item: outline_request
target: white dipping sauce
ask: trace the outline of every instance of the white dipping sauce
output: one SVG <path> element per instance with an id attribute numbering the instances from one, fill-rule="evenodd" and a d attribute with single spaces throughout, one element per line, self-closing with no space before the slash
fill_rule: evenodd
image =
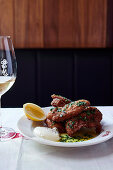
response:
<path id="1" fill-rule="evenodd" d="M 50 129 L 52 128 L 44 127 L 37 127 L 33 130 L 33 134 L 37 137 L 40 137 L 48 140 L 55 141 L 59 141 L 60 139 L 59 133 L 56 128 Z"/>

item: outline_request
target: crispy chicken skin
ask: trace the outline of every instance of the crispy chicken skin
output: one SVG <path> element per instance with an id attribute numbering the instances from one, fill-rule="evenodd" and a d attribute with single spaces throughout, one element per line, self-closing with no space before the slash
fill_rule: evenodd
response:
<path id="1" fill-rule="evenodd" d="M 54 110 L 50 112 L 49 113 L 47 117 L 48 118 L 54 120 L 52 121 L 61 122 L 66 121 L 68 119 L 74 117 L 72 116 L 76 116 L 80 113 L 85 109 L 85 107 L 90 105 L 90 102 L 86 100 L 77 100 L 79 101 L 72 102 L 68 104 L 67 103 L 64 107 L 60 108 L 57 108 Z"/>
<path id="2" fill-rule="evenodd" d="M 56 106 L 55 108 L 51 108 L 49 113 L 47 115 L 47 119 L 53 120 L 52 119 L 52 118 L 55 114 L 56 112 L 57 114 L 57 110 L 58 108 Z"/>
<path id="3" fill-rule="evenodd" d="M 78 115 L 79 114 L 83 111 L 85 107 L 83 106 L 78 106 L 74 107 L 71 111 L 71 107 L 69 110 L 64 110 L 66 111 L 62 110 L 63 111 L 59 112 L 58 111 L 53 114 L 52 119 L 54 121 L 58 122 L 62 122 L 68 120 L 68 119 Z"/>
<path id="4" fill-rule="evenodd" d="M 81 99 L 74 102 L 78 105 L 82 105 L 89 106 L 91 105 L 90 102 L 90 101 L 83 99 Z"/>
<path id="5" fill-rule="evenodd" d="M 87 120 L 91 121 L 100 122 L 102 119 L 102 113 L 95 107 L 89 106 L 91 107 L 86 107 L 82 113 L 81 112 L 81 116 L 86 117 Z"/>
<path id="6" fill-rule="evenodd" d="M 57 107 L 62 107 L 66 104 L 70 103 L 71 101 L 71 100 L 66 98 L 62 96 L 53 94 L 52 96 L 51 94 L 51 96 L 53 100 L 51 103 L 52 106 Z"/>
<path id="7" fill-rule="evenodd" d="M 86 122 L 82 120 L 78 119 L 78 120 L 73 118 L 73 119 L 70 120 L 66 122 L 65 126 L 67 134 L 72 137 L 74 137 L 77 131 L 78 131 L 83 127 L 88 128 L 92 129 L 90 128 L 95 128 L 96 133 L 100 133 L 102 129 L 102 127 L 100 123 L 101 122 Z"/>
<path id="8" fill-rule="evenodd" d="M 100 122 L 102 119 L 102 115 L 100 111 L 95 107 L 86 107 L 79 115 L 67 121 L 65 125 L 67 134 L 70 136 L 74 136 L 76 132 L 82 128 L 82 127 L 91 128 L 95 128 L 96 132 L 99 133 L 100 133 L 101 129 L 101 125 Z"/>
<path id="9" fill-rule="evenodd" d="M 49 128 L 57 128 L 60 134 L 61 133 L 65 133 L 66 132 L 65 127 L 66 126 L 62 123 L 57 123 L 49 119 L 46 119 L 46 123 Z"/>
<path id="10" fill-rule="evenodd" d="M 66 104 L 65 103 L 63 100 L 56 98 L 55 97 L 51 103 L 52 106 L 57 107 L 62 107 Z"/>
<path id="11" fill-rule="evenodd" d="M 73 118 L 69 120 L 68 120 L 65 125 L 66 131 L 69 136 L 73 137 L 77 131 L 81 129 L 83 127 L 87 127 L 87 125 L 85 121 L 74 118 Z"/>

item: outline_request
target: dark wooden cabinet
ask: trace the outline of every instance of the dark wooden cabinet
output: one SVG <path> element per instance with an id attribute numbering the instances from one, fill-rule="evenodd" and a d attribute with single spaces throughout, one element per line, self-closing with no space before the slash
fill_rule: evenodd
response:
<path id="1" fill-rule="evenodd" d="M 11 35 L 14 43 L 15 48 L 98 48 L 113 47 L 113 26 L 112 22 L 113 14 L 112 10 L 113 0 L 31 0 L 0 0 L 0 35 Z"/>

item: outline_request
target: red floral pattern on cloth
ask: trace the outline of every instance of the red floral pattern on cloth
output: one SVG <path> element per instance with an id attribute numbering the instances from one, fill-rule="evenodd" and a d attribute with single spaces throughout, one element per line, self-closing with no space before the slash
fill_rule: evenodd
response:
<path id="1" fill-rule="evenodd" d="M 8 139 L 6 138 L 11 139 L 9 138 L 13 139 L 17 138 L 24 137 L 22 134 L 18 133 L 17 132 L 15 136 L 15 132 L 11 132 L 1 137 L 0 138 L 1 139 Z M 13 138 L 13 136 L 14 136 L 14 137 Z"/>
<path id="2" fill-rule="evenodd" d="M 13 139 L 17 138 L 24 137 L 22 134 L 18 133 L 16 133 L 16 134 L 13 138 Z"/>
<path id="3" fill-rule="evenodd" d="M 106 131 L 106 133 L 101 137 L 104 137 L 110 134 L 112 132 L 110 131 Z"/>

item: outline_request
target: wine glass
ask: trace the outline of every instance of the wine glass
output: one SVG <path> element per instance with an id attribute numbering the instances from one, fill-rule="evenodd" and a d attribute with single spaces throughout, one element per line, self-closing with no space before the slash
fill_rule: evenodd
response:
<path id="1" fill-rule="evenodd" d="M 16 79 L 16 77 L 17 67 L 15 54 L 12 42 L 10 36 L 0 36 L 0 103 L 1 101 L 1 96 L 5 93 L 11 88 L 14 83 Z M 15 132 L 12 128 L 4 127 L 2 127 L 2 123 L 1 123 L 0 124 L 0 141 L 5 141 L 10 139 L 14 137 L 16 133 Z M 1 122 L 1 117 L 0 115 L 0 122 Z M 1 102 L 0 105 L 1 107 Z M 0 112 L 1 114 L 1 109 Z"/>

